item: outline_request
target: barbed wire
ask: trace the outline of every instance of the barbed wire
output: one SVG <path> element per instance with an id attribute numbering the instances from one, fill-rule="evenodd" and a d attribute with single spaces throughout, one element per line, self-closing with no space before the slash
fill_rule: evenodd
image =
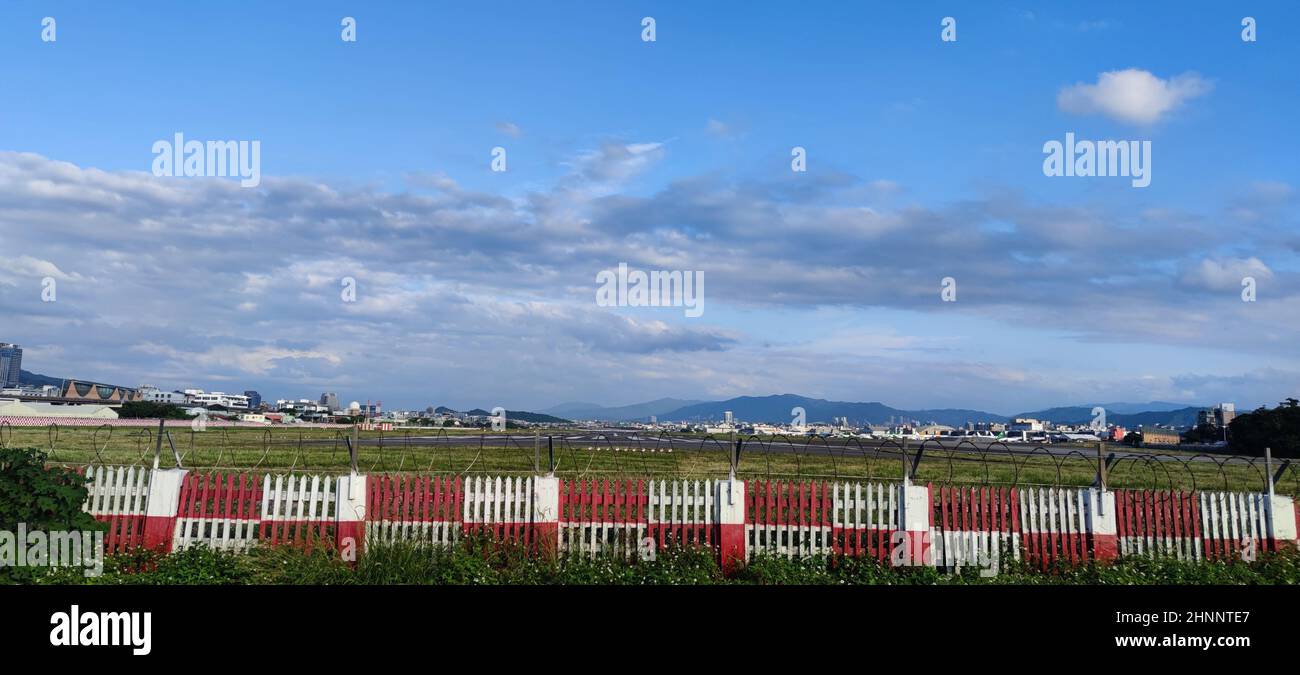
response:
<path id="1" fill-rule="evenodd" d="M 1300 464 L 1281 457 L 1268 467 L 1265 458 L 1209 453 L 1184 454 L 1112 444 L 1030 446 L 1000 441 L 881 439 L 789 435 L 704 435 L 661 432 L 649 434 L 624 430 L 566 430 L 548 434 L 498 431 L 459 433 L 443 428 L 355 432 L 357 468 L 368 473 L 422 472 L 446 475 L 525 474 L 549 472 L 578 479 L 602 476 L 699 479 L 729 476 L 735 454 L 735 476 L 744 479 L 832 480 L 909 480 L 947 485 L 1094 485 L 1103 479 L 1109 488 L 1266 491 L 1271 468 L 1276 493 L 1300 495 Z M 52 463 L 151 466 L 159 446 L 174 446 L 183 466 L 188 468 L 341 472 L 350 468 L 354 432 L 350 429 L 164 428 L 162 440 L 152 427 L 63 427 L 55 423 L 39 427 L 16 427 L 0 421 L 0 447 L 34 447 L 44 450 Z"/>

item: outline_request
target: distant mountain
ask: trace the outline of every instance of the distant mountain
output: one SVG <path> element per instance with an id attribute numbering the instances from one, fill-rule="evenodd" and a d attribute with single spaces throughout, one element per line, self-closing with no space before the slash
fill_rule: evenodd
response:
<path id="1" fill-rule="evenodd" d="M 560 424 L 569 423 L 570 420 L 545 414 L 522 411 L 505 410 L 506 420 L 520 421 L 531 423 L 541 423 Z M 463 413 L 470 416 L 479 417 L 487 417 L 493 414 L 489 411 L 480 408 L 476 408 Z M 440 406 L 435 411 L 441 413 L 456 413 L 459 411 Z"/>
<path id="2" fill-rule="evenodd" d="M 703 403 L 698 400 L 667 398 L 662 398 L 647 402 L 623 406 L 607 407 L 596 404 L 576 403 L 565 403 L 542 411 L 554 415 L 562 415 L 570 419 L 613 421 L 647 421 L 650 416 L 662 416 L 683 407 Z"/>
<path id="3" fill-rule="evenodd" d="M 1190 427 L 1195 426 L 1199 412 L 1205 408 L 1196 406 L 1169 411 L 1161 411 L 1143 412 L 1131 414 L 1116 414 L 1107 416 L 1108 423 L 1120 425 L 1131 429 L 1141 426 L 1153 426 L 1159 424 L 1177 427 Z"/>
<path id="4" fill-rule="evenodd" d="M 890 418 L 915 420 L 957 426 L 980 421 L 1006 422 L 1008 417 L 978 410 L 948 409 L 906 410 L 893 408 L 878 402 L 845 402 L 816 399 L 790 394 L 761 397 L 744 396 L 723 401 L 700 403 L 683 407 L 660 416 L 661 420 L 682 421 L 711 421 L 722 420 L 724 411 L 731 411 L 736 419 L 749 422 L 761 422 L 778 424 L 791 422 L 791 408 L 804 407 L 807 423 L 830 422 L 837 417 L 847 417 L 852 424 L 870 423 L 877 424 L 888 423 Z"/>
<path id="5" fill-rule="evenodd" d="M 1107 410 L 1108 414 L 1116 413 L 1123 414 L 1131 414 L 1143 412 L 1168 412 L 1196 406 L 1186 403 L 1179 403 L 1156 401 L 1144 403 L 1127 403 L 1121 402 L 1097 404 Z"/>
<path id="6" fill-rule="evenodd" d="M 1028 418 L 1053 422 L 1063 424 L 1070 424 L 1092 421 L 1092 409 L 1096 406 L 1063 406 L 1022 413 L 1013 416 L 1013 418 Z M 1113 416 L 1111 410 L 1107 407 L 1107 417 Z"/>
<path id="7" fill-rule="evenodd" d="M 64 380 L 61 378 L 54 378 L 20 369 L 19 376 L 19 384 L 38 387 L 45 386 L 50 386 L 61 387 Z"/>

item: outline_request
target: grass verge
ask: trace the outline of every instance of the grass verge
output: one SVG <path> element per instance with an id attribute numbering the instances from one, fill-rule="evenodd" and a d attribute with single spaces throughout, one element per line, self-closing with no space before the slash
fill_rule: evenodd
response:
<path id="1" fill-rule="evenodd" d="M 1132 557 L 1109 563 L 1043 570 L 1013 561 L 1005 562 L 997 576 L 985 576 L 973 567 L 954 574 L 926 567 L 892 567 L 872 559 L 815 557 L 799 560 L 760 556 L 732 578 L 723 577 L 711 550 L 688 548 L 666 550 L 652 560 L 570 556 L 551 561 L 530 556 L 521 548 L 471 540 L 449 548 L 402 542 L 371 545 L 355 565 L 344 562 L 325 548 L 261 547 L 242 555 L 197 547 L 166 555 L 143 552 L 108 559 L 103 576 L 87 578 L 77 569 L 46 570 L 30 580 L 40 584 L 224 585 L 229 584 L 280 585 L 720 585 L 1029 585 L 1052 584 L 1099 585 L 1251 585 L 1300 584 L 1300 553 L 1294 550 L 1263 554 L 1253 562 L 1194 562 L 1154 557 Z"/>

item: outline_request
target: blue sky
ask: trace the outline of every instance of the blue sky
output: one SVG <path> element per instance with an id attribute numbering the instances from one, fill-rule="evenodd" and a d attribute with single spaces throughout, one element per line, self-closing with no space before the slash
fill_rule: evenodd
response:
<path id="1" fill-rule="evenodd" d="M 1297 393 L 1297 133 L 1300 47 L 1286 36 L 1300 13 L 1292 3 L 1180 3 L 1176 6 L 917 3 L 517 3 L 13 3 L 0 8 L 0 261 L 0 339 L 24 343 L 29 368 L 43 373 L 167 387 L 256 388 L 271 397 L 317 396 L 321 390 L 406 407 L 429 405 L 543 407 L 571 399 L 623 404 L 665 396 L 704 398 L 789 392 L 910 407 L 962 406 L 1006 413 L 1051 405 L 1114 400 L 1234 401 L 1246 408 Z M 623 261 L 645 269 L 704 270 L 707 312 L 695 320 L 669 309 L 595 307 L 593 275 Z M 152 177 L 152 143 L 180 131 L 192 139 L 259 139 L 263 185 L 236 191 L 229 179 Z M 1136 190 L 1121 178 L 1046 178 L 1041 170 L 1044 141 L 1078 138 L 1151 140 L 1152 185 Z M 359 303 L 339 305 L 337 279 L 359 279 Z M 1259 278 L 1258 302 L 1240 302 L 1240 277 Z M 958 302 L 939 303 L 939 279 L 958 279 Z M 59 301 L 41 303 L 39 279 L 59 279 Z M 808 149 L 808 172 L 790 172 L 790 147 Z M 341 17 L 357 18 L 357 42 L 339 40 Z M 509 171 L 490 171 L 492 147 L 507 148 Z M 1240 40 L 1242 16 L 1258 20 L 1258 42 Z M 957 42 L 940 41 L 942 17 L 957 18 Z M 42 17 L 57 19 L 57 42 L 41 42 Z M 656 18 L 657 41 L 640 40 L 643 16 Z M 1094 109 L 1063 104 L 1062 92 L 1078 92 Z M 1108 90 L 1106 73 L 1130 73 Z"/>

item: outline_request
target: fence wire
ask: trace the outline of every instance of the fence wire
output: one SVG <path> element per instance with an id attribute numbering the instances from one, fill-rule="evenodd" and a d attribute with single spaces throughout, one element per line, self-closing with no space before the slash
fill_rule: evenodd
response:
<path id="1" fill-rule="evenodd" d="M 1300 494 L 1300 464 L 1276 457 L 1269 468 L 1264 458 L 1204 453 L 1193 454 L 1099 443 L 1036 445 L 930 439 L 925 441 L 781 435 L 721 436 L 605 430 L 552 430 L 547 433 L 466 431 L 431 428 L 356 432 L 356 467 L 366 473 L 418 472 L 445 475 L 522 475 L 552 471 L 559 476 L 578 479 L 600 477 L 705 479 L 727 477 L 733 469 L 737 478 L 800 480 L 910 480 L 939 484 L 1027 486 L 1096 485 L 1102 473 L 1108 488 L 1266 491 L 1271 467 L 1277 494 Z M 167 426 L 161 439 L 157 427 L 101 425 L 97 427 L 15 427 L 0 421 L 0 447 L 26 447 L 42 449 L 53 463 L 151 466 L 159 448 L 167 466 L 174 453 L 186 468 L 342 471 L 351 469 L 351 428 L 275 428 Z"/>

